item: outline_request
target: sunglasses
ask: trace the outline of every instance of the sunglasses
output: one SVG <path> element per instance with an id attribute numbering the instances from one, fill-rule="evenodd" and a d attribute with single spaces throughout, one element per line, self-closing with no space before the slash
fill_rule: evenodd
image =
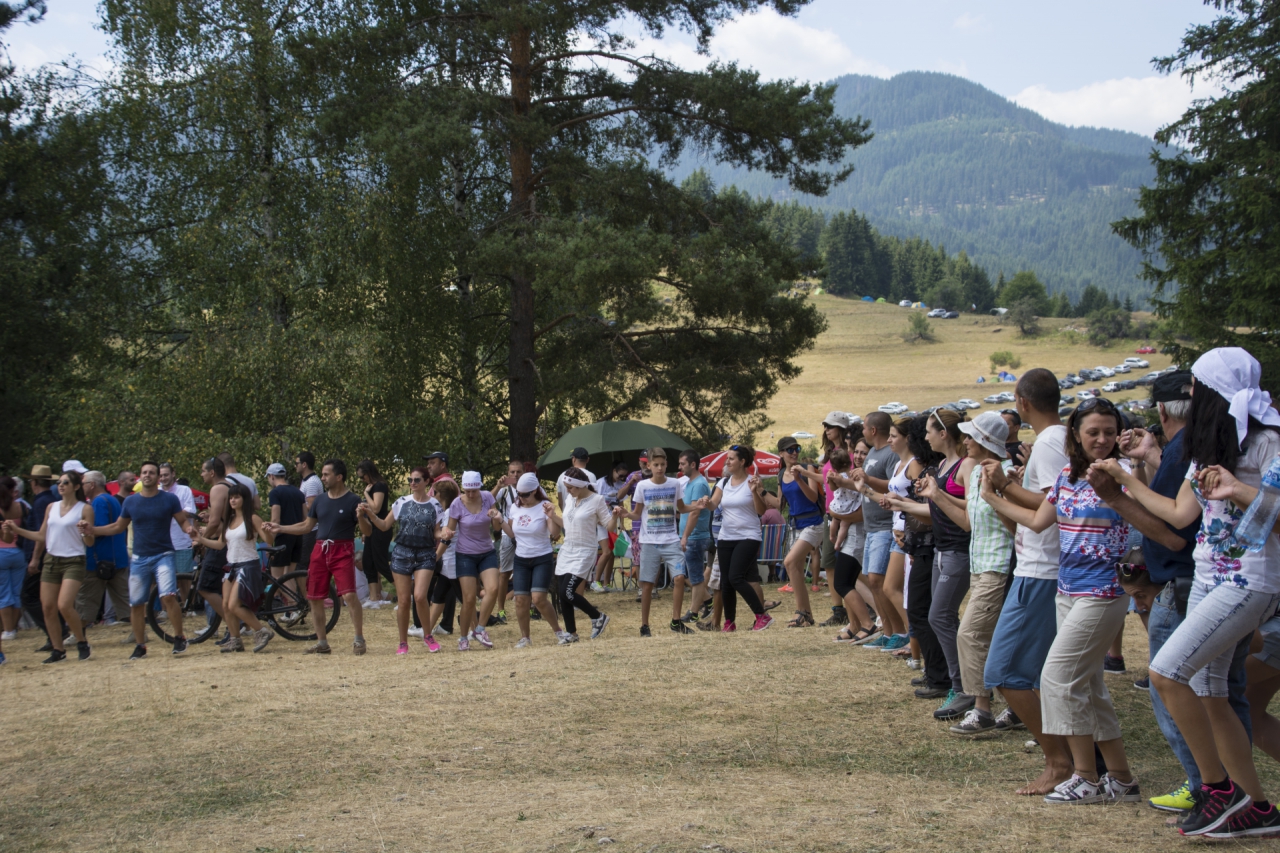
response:
<path id="1" fill-rule="evenodd" d="M 1108 399 L 1103 397 L 1091 397 L 1080 404 L 1076 410 L 1076 414 L 1081 414 L 1092 410 L 1096 408 L 1100 408 L 1112 411 L 1117 411 L 1116 407 L 1114 403 Z"/>
<path id="2" fill-rule="evenodd" d="M 1007 408 L 999 410 L 999 414 L 1004 415 L 1019 415 L 1016 409 Z"/>
<path id="3" fill-rule="evenodd" d="M 519 497 L 524 498 L 530 497 L 536 495 L 538 491 L 534 490 L 533 491 L 521 492 L 517 493 Z"/>
<path id="4" fill-rule="evenodd" d="M 798 446 L 793 446 L 783 449 L 781 452 L 788 454 L 798 454 L 800 449 Z"/>
<path id="5" fill-rule="evenodd" d="M 1118 576 L 1122 582 L 1132 582 L 1143 579 L 1147 576 L 1148 570 L 1147 566 L 1130 563 L 1117 563 L 1116 570 Z"/>
<path id="6" fill-rule="evenodd" d="M 59 486 L 71 486 L 72 484 L 70 480 L 66 479 L 61 479 L 57 482 Z"/>
<path id="7" fill-rule="evenodd" d="M 425 482 L 424 478 L 420 477 L 409 477 L 408 480 L 409 483 L 418 483 Z"/>

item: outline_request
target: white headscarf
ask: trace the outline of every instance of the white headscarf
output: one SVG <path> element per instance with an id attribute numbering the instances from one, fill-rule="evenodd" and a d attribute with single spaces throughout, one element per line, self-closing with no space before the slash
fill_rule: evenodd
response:
<path id="1" fill-rule="evenodd" d="M 1197 381 L 1220 394 L 1228 401 L 1230 414 L 1235 419 L 1239 442 L 1242 446 L 1248 431 L 1248 422 L 1251 417 L 1266 425 L 1280 426 L 1280 414 L 1272 407 L 1269 393 L 1260 389 L 1260 363 L 1242 347 L 1224 347 L 1211 350 L 1200 357 L 1191 368 Z"/>

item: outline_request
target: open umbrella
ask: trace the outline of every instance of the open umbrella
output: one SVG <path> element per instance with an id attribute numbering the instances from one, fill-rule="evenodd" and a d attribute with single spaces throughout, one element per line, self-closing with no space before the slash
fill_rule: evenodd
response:
<path id="1" fill-rule="evenodd" d="M 781 466 L 781 457 L 765 451 L 757 450 L 754 457 L 754 461 L 749 469 L 750 473 L 757 474 L 763 477 L 775 476 L 779 473 Z M 701 473 L 710 479 L 718 478 L 724 475 L 725 457 L 729 451 L 721 451 L 701 458 L 699 466 Z"/>
<path id="2" fill-rule="evenodd" d="M 690 445 L 675 434 L 660 427 L 634 420 L 600 422 L 576 427 L 565 434 L 539 460 L 537 470 L 538 477 L 545 480 L 554 480 L 569 466 L 572 452 L 576 447 L 584 447 L 590 455 L 588 469 L 598 476 L 606 476 L 618 461 L 626 462 L 633 471 L 639 468 L 638 458 L 641 451 L 662 447 L 668 452 L 668 470 L 675 474 L 677 457 L 680 451 L 690 449 Z"/>

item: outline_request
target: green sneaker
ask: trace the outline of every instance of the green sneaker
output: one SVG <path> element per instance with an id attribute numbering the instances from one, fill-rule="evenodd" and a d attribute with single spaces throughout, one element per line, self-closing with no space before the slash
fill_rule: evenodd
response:
<path id="1" fill-rule="evenodd" d="M 884 647 L 889 642 L 891 638 L 882 634 L 880 637 L 875 640 L 865 643 L 861 648 L 868 649 L 874 649 L 878 650 Z"/>
<path id="2" fill-rule="evenodd" d="M 880 649 L 885 652 L 891 652 L 902 648 L 908 645 L 910 639 L 905 635 L 893 635 L 888 640 Z"/>
<path id="3" fill-rule="evenodd" d="M 1189 785 L 1189 781 L 1185 781 L 1179 788 L 1165 795 L 1150 798 L 1148 802 L 1155 809 L 1174 812 L 1187 812 L 1194 808 L 1195 802 L 1192 797 Z"/>

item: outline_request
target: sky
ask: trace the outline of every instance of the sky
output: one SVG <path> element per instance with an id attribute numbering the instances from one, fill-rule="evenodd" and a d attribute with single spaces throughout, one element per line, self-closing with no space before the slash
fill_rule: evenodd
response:
<path id="1" fill-rule="evenodd" d="M 1193 98 L 1211 94 L 1201 83 L 1194 92 L 1181 78 L 1161 76 L 1152 68 L 1151 58 L 1173 53 L 1188 26 L 1210 20 L 1212 11 L 1199 0 L 1075 0 L 1066 4 L 1022 0 L 814 0 L 793 19 L 768 11 L 747 16 L 725 25 L 710 44 L 711 58 L 756 68 L 765 77 L 824 81 L 849 72 L 885 77 L 911 70 L 943 71 L 968 78 L 1057 122 L 1124 129 L 1148 135 L 1179 116 Z M 95 0 L 49 0 L 46 19 L 35 25 L 17 25 L 7 34 L 10 57 L 24 71 L 74 56 L 96 68 L 105 68 L 106 39 L 95 27 L 98 16 Z M 638 50 L 664 56 L 689 67 L 701 67 L 709 60 L 694 53 L 692 40 L 677 32 L 668 32 L 659 42 L 637 33 Z"/>

